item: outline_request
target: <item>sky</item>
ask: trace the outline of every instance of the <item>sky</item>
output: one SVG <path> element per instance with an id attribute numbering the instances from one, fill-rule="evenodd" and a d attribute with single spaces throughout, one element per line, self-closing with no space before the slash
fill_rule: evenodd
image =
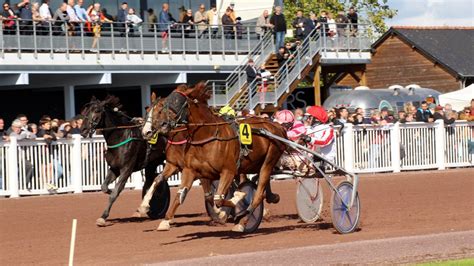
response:
<path id="1" fill-rule="evenodd" d="M 400 25 L 421 26 L 474 26 L 474 0 L 388 0 L 388 4 L 390 7 L 398 10 L 398 14 L 394 19 L 386 20 L 388 26 Z"/>

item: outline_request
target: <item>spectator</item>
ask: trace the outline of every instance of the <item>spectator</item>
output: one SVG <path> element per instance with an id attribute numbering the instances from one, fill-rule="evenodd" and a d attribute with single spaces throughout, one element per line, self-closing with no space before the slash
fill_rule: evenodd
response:
<path id="1" fill-rule="evenodd" d="M 16 19 L 16 16 L 14 12 L 11 8 L 9 4 L 10 3 L 4 2 L 2 11 L 0 14 L 0 19 L 3 19 L 3 33 L 7 35 L 14 35 L 15 33 L 16 23 L 14 19 Z"/>
<path id="2" fill-rule="evenodd" d="M 318 19 L 318 26 L 320 29 L 322 37 L 323 36 L 328 36 L 329 32 L 328 20 L 327 16 L 327 12 L 323 10 L 322 12 L 321 10 L 320 16 Z"/>
<path id="3" fill-rule="evenodd" d="M 234 7 L 235 9 L 235 4 L 232 0 L 228 8 L 230 10 L 230 14 L 229 15 L 234 24 L 237 22 L 237 17 Z"/>
<path id="4" fill-rule="evenodd" d="M 28 126 L 28 131 L 35 135 L 37 135 L 38 131 L 37 125 L 34 123 L 29 123 Z"/>
<path id="5" fill-rule="evenodd" d="M 216 6 L 215 4 L 212 4 L 211 9 L 206 13 L 207 17 L 207 20 L 210 25 L 210 30 L 211 38 L 216 38 L 217 36 L 219 24 L 220 18 L 219 20 L 219 15 L 217 11 Z"/>
<path id="6" fill-rule="evenodd" d="M 471 112 L 471 108 L 469 107 L 465 107 L 459 116 L 460 121 L 461 120 L 474 121 L 474 114 L 472 113 Z M 472 105 L 472 100 L 471 102 L 471 107 Z"/>
<path id="7" fill-rule="evenodd" d="M 334 121 L 334 125 L 339 125 L 344 126 L 344 124 L 348 122 L 348 119 L 349 113 L 346 107 L 341 107 L 340 108 L 336 110 L 336 118 Z"/>
<path id="8" fill-rule="evenodd" d="M 365 124 L 364 120 L 365 120 L 362 114 L 356 113 L 355 113 L 352 120 L 352 123 L 355 125 Z"/>
<path id="9" fill-rule="evenodd" d="M 34 2 L 31 6 L 32 17 L 33 21 L 33 26 L 36 32 L 36 34 L 38 34 L 38 30 L 40 30 L 42 25 L 44 21 L 40 14 L 39 10 L 39 6 L 40 7 L 38 2 Z"/>
<path id="10" fill-rule="evenodd" d="M 426 101 L 424 101 L 421 103 L 421 107 L 417 110 L 416 115 L 416 121 L 421 122 L 433 122 L 433 115 L 428 109 L 428 105 Z"/>
<path id="11" fill-rule="evenodd" d="M 142 24 L 143 20 L 137 15 L 136 16 L 135 10 L 134 8 L 130 8 L 128 11 L 128 14 L 126 19 L 127 27 L 128 32 L 131 33 L 136 32 L 134 31 L 142 32 Z"/>
<path id="12" fill-rule="evenodd" d="M 270 24 L 270 19 L 268 10 L 264 10 L 262 14 L 257 20 L 255 31 L 259 38 L 260 39 L 270 30 L 273 26 L 274 25 Z"/>
<path id="13" fill-rule="evenodd" d="M 329 29 L 328 33 L 332 40 L 334 40 L 337 35 L 337 28 L 336 23 L 331 12 L 328 12 L 327 15 L 328 29 Z"/>
<path id="14" fill-rule="evenodd" d="M 411 113 L 407 113 L 404 118 L 400 118 L 400 123 L 405 123 L 414 122 L 415 120 L 414 115 Z"/>
<path id="15" fill-rule="evenodd" d="M 391 123 L 395 122 L 395 119 L 392 114 L 391 116 L 389 113 L 389 109 L 387 107 L 383 107 L 381 110 L 380 114 L 381 120 L 383 120 L 387 123 Z"/>
<path id="16" fill-rule="evenodd" d="M 281 13 L 282 9 L 280 5 L 275 7 L 275 12 L 270 19 L 270 22 L 273 26 L 276 38 L 275 47 L 279 48 L 280 47 L 284 46 L 285 36 L 287 30 L 286 25 L 286 21 L 285 16 Z"/>
<path id="17" fill-rule="evenodd" d="M 69 35 L 80 35 L 79 30 L 79 24 L 80 20 L 77 15 L 74 8 L 75 4 L 75 0 L 68 0 L 67 2 L 67 4 L 68 2 L 66 11 L 69 18 L 68 25 L 68 31 Z"/>
<path id="18" fill-rule="evenodd" d="M 105 22 L 109 22 L 111 23 L 112 21 L 106 18 L 101 11 L 100 7 L 101 7 L 100 3 L 95 3 L 91 12 L 90 15 L 91 20 L 92 24 L 92 30 L 94 34 L 93 42 L 92 44 L 91 51 L 94 52 L 98 50 L 95 50 L 98 41 L 101 36 L 102 27 L 102 23 Z"/>
<path id="19" fill-rule="evenodd" d="M 207 26 L 206 24 L 208 23 L 205 6 L 206 5 L 202 4 L 199 6 L 199 10 L 195 12 L 194 17 L 194 22 L 196 26 L 197 24 L 198 36 L 200 38 L 205 34 L 207 30 Z"/>
<path id="20" fill-rule="evenodd" d="M 349 25 L 350 36 L 356 36 L 358 25 L 358 15 L 354 7 L 350 7 L 349 11 L 347 15 L 348 20 L 350 24 Z"/>
<path id="21" fill-rule="evenodd" d="M 168 52 L 167 41 L 170 33 L 169 31 L 169 27 L 174 27 L 176 21 L 169 12 L 169 4 L 165 2 L 162 6 L 162 11 L 160 12 L 159 19 L 159 28 L 161 33 L 162 41 L 162 52 L 164 53 Z"/>
<path id="22" fill-rule="evenodd" d="M 305 37 L 311 33 L 314 29 L 318 27 L 318 20 L 316 14 L 314 12 L 310 12 L 310 17 L 307 19 L 306 23 L 306 27 L 305 32 L 306 36 Z"/>
<path id="23" fill-rule="evenodd" d="M 10 138 L 13 137 L 20 141 L 26 139 L 34 139 L 37 137 L 30 132 L 22 129 L 24 123 L 17 118 L 12 123 L 11 127 L 12 131 L 9 135 Z M 33 166 L 31 162 L 25 158 L 24 162 L 25 176 L 27 183 L 27 189 L 31 189 L 31 182 L 33 175 Z M 23 150 L 19 151 L 23 153 Z"/>
<path id="24" fill-rule="evenodd" d="M 399 111 L 398 112 L 398 120 L 400 120 L 405 119 L 407 114 L 406 113 L 405 111 L 401 110 Z"/>
<path id="25" fill-rule="evenodd" d="M 56 147 L 51 145 L 57 138 L 55 133 L 52 129 L 52 125 L 51 120 L 45 119 L 40 120 L 40 128 L 37 137 L 44 139 L 47 144 L 47 149 L 46 153 L 50 156 L 50 160 L 46 161 L 43 167 L 43 172 L 44 180 L 45 187 L 49 190 L 56 190 L 59 188 L 54 184 L 57 183 L 57 179 L 62 176 L 63 170 L 54 150 Z"/>
<path id="26" fill-rule="evenodd" d="M 188 9 L 185 14 L 181 23 L 183 23 L 184 31 L 185 38 L 188 38 L 190 33 L 193 32 L 194 28 L 194 19 L 193 14 L 191 9 Z"/>
<path id="27" fill-rule="evenodd" d="M 150 7 L 147 11 L 148 15 L 148 23 L 149 23 L 148 27 L 148 31 L 150 32 L 154 32 L 156 31 L 157 17 L 155 14 L 153 9 L 151 8 Z"/>
<path id="28" fill-rule="evenodd" d="M 243 32 L 244 30 L 243 25 L 241 21 L 242 20 L 241 17 L 237 17 L 236 20 L 235 24 L 235 28 L 237 39 L 242 39 L 243 37 Z"/>
<path id="29" fill-rule="evenodd" d="M 349 21 L 347 17 L 345 16 L 343 11 L 339 11 L 337 16 L 335 20 L 337 24 L 337 35 L 340 39 L 346 37 L 346 33 L 347 25 Z M 341 41 L 340 40 L 339 45 L 341 45 Z"/>
<path id="30" fill-rule="evenodd" d="M 84 0 L 77 0 L 77 4 L 74 6 L 74 10 L 78 18 L 81 23 L 82 27 L 84 26 L 83 23 L 90 21 L 90 17 L 88 16 L 87 12 L 83 6 Z"/>
<path id="31" fill-rule="evenodd" d="M 69 22 L 69 17 L 67 14 L 67 6 L 69 6 L 65 3 L 62 3 L 59 8 L 58 8 L 54 14 L 53 19 L 54 23 L 54 27 L 53 32 L 54 30 L 55 35 L 63 35 L 66 30 L 68 20 Z"/>
<path id="32" fill-rule="evenodd" d="M 0 141 L 3 140 L 8 140 L 7 130 L 6 132 L 5 128 L 5 124 L 4 119 L 0 117 Z"/>
<path id="33" fill-rule="evenodd" d="M 295 120 L 300 121 L 302 121 L 303 120 L 304 112 L 302 108 L 296 108 L 294 111 Z"/>
<path id="34" fill-rule="evenodd" d="M 32 14 L 29 0 L 22 0 L 21 2 L 17 4 L 18 11 L 20 20 L 19 25 L 20 23 L 20 33 L 24 35 L 31 35 L 32 33 Z"/>
<path id="35" fill-rule="evenodd" d="M 247 83 L 250 84 L 257 78 L 261 78 L 261 77 L 256 68 L 254 64 L 254 63 L 253 59 L 249 59 L 248 62 L 248 64 L 246 70 L 247 79 Z"/>
<path id="36" fill-rule="evenodd" d="M 126 24 L 128 12 L 128 3 L 123 1 L 118 11 L 118 13 L 116 19 L 118 23 L 117 24 L 117 29 L 120 33 L 121 31 L 121 36 L 125 36 L 126 28 Z"/>
<path id="37" fill-rule="evenodd" d="M 303 12 L 302 10 L 298 10 L 296 16 L 297 17 L 293 20 L 292 25 L 296 30 L 296 39 L 299 40 L 303 40 L 305 37 L 306 36 L 305 29 L 308 28 L 307 24 L 308 22 L 306 18 L 304 17 L 303 16 Z"/>
<path id="38" fill-rule="evenodd" d="M 224 34 L 226 39 L 232 39 L 234 34 L 234 22 L 230 16 L 232 11 L 230 8 L 227 8 L 224 15 L 222 17 L 222 22 Z"/>
<path id="39" fill-rule="evenodd" d="M 289 57 L 289 54 L 285 48 L 286 47 L 282 47 L 284 46 L 280 47 L 278 51 L 276 56 L 279 68 L 281 68 Z"/>
<path id="40" fill-rule="evenodd" d="M 451 124 L 455 122 L 455 119 L 452 117 L 451 116 L 450 112 L 444 113 L 443 111 L 443 107 L 438 105 L 438 106 L 435 107 L 435 112 L 433 116 L 434 121 L 439 120 L 443 120 L 445 125 Z M 449 114 L 449 118 L 448 116 Z"/>

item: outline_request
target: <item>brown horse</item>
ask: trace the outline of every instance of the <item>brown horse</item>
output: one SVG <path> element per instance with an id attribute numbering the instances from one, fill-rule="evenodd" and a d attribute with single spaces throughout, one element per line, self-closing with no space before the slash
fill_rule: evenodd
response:
<path id="1" fill-rule="evenodd" d="M 186 127 L 181 127 L 173 130 L 168 136 L 165 150 L 166 158 L 166 163 L 162 172 L 156 177 L 154 182 L 152 183 L 148 192 L 143 198 L 142 202 L 138 210 L 140 216 L 146 216 L 150 207 L 149 202 L 155 190 L 162 181 L 166 181 L 174 174 L 183 170 L 184 166 L 184 154 L 187 141 L 187 131 Z M 213 204 L 213 201 L 211 189 L 211 182 L 205 179 L 201 179 L 201 185 L 203 189 L 205 197 L 205 200 Z M 161 108 L 163 105 L 164 99 L 158 99 L 151 108 L 147 112 L 147 118 L 144 127 L 144 131 L 148 130 L 147 126 L 151 120 L 151 112 L 156 108 Z M 209 213 L 215 222 L 224 223 L 226 219 L 224 212 L 221 212 L 215 208 L 215 213 Z M 179 193 L 172 204 L 170 210 L 177 209 L 177 207 L 184 199 L 184 194 Z M 170 223 L 173 217 L 171 216 Z"/>
<path id="2" fill-rule="evenodd" d="M 242 192 L 236 192 L 231 200 L 225 200 L 225 196 L 235 176 L 242 174 L 251 174 L 255 173 L 259 175 L 259 181 L 256 193 L 248 209 L 236 215 L 236 225 L 232 231 L 243 232 L 249 216 L 262 201 L 264 196 L 266 186 L 269 182 L 271 172 L 285 149 L 283 144 L 258 134 L 254 134 L 249 154 L 242 151 L 237 131 L 233 125 L 211 111 L 207 103 L 210 97 L 210 92 L 202 81 L 193 88 L 180 87 L 169 95 L 162 106 L 157 106 L 153 112 L 153 120 L 152 127 L 155 132 L 168 136 L 177 125 L 186 124 L 189 140 L 187 144 L 184 156 L 184 165 L 180 190 L 183 200 L 187 192 L 196 178 L 215 180 L 220 179 L 218 188 L 214 198 L 215 206 L 225 206 L 234 207 L 246 194 Z M 286 133 L 281 125 L 259 118 L 247 118 L 238 121 L 238 123 L 245 123 L 256 129 L 264 129 L 286 139 Z M 170 226 L 169 220 L 173 217 L 176 208 L 170 208 L 163 221 L 159 225 L 158 230 L 169 230 Z M 144 132 L 145 137 L 149 137 L 154 132 Z"/>

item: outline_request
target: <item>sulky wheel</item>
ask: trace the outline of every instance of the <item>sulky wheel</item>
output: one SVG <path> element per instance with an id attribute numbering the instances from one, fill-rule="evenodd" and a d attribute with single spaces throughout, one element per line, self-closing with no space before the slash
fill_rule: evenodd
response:
<path id="1" fill-rule="evenodd" d="M 307 223 L 313 223 L 317 221 L 320 217 L 322 209 L 323 201 L 323 196 L 322 185 L 320 179 L 314 178 L 300 178 L 297 184 L 296 201 L 296 205 L 299 217 L 301 218 L 301 220 Z"/>
<path id="2" fill-rule="evenodd" d="M 360 215 L 360 202 L 359 197 L 357 193 L 352 206 L 349 211 L 346 205 L 349 205 L 351 200 L 353 189 L 353 185 L 347 181 L 343 181 L 336 188 L 340 196 L 340 197 L 334 191 L 331 200 L 331 216 L 333 224 L 335 228 L 339 233 L 344 234 L 350 233 L 355 231 L 358 227 Z M 340 200 L 342 199 L 344 203 Z"/>
<path id="3" fill-rule="evenodd" d="M 212 217 L 212 215 L 211 215 L 214 211 L 213 207 L 213 203 L 211 203 L 206 200 L 205 201 L 205 206 L 208 216 Z M 227 215 L 227 217 L 230 217 L 234 215 L 234 211 L 233 208 L 229 207 L 221 207 L 221 211 L 222 209 Z M 214 180 L 211 184 L 211 190 L 213 196 L 217 190 L 219 184 L 219 180 Z M 228 193 L 226 195 L 226 200 L 230 200 L 231 199 L 233 194 L 234 194 L 235 188 L 233 184 L 232 184 L 229 189 Z"/>
<path id="4" fill-rule="evenodd" d="M 242 192 L 246 193 L 245 197 L 240 201 L 236 204 L 235 211 L 236 215 L 246 211 L 250 205 L 255 195 L 257 186 L 253 182 L 249 181 L 243 183 L 239 185 L 238 190 Z M 250 233 L 255 232 L 258 228 L 262 220 L 263 216 L 264 205 L 263 200 L 261 203 L 252 213 L 248 214 L 248 221 L 245 226 L 244 233 Z"/>
<path id="5" fill-rule="evenodd" d="M 155 191 L 150 201 L 150 208 L 147 214 L 152 219 L 159 219 L 164 217 L 169 207 L 170 201 L 170 189 L 168 183 L 164 180 L 158 187 Z"/>

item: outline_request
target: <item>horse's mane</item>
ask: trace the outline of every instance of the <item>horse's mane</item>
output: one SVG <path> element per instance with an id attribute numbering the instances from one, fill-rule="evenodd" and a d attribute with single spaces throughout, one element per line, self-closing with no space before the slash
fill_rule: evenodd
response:
<path id="1" fill-rule="evenodd" d="M 189 98 L 194 99 L 200 102 L 200 103 L 207 104 L 208 101 L 211 97 L 211 92 L 205 82 L 202 81 L 198 83 L 191 89 L 190 90 L 188 94 L 187 94 Z"/>
<path id="2" fill-rule="evenodd" d="M 107 95 L 103 102 L 103 104 L 111 108 L 117 108 L 119 109 L 123 106 L 120 103 L 120 99 L 118 97 L 108 94 L 110 95 Z"/>
<path id="3" fill-rule="evenodd" d="M 182 93 L 186 93 L 189 89 L 189 87 L 185 84 L 180 84 L 180 86 L 179 84 L 175 90 Z"/>

